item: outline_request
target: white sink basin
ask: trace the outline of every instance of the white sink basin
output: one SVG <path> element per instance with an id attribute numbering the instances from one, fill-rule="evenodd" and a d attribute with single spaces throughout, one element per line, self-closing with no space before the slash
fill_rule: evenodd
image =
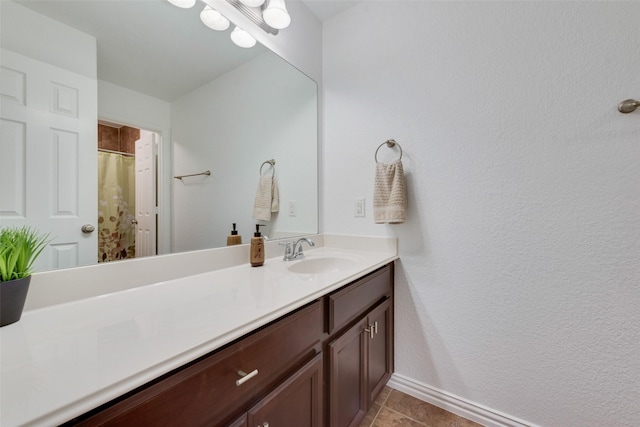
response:
<path id="1" fill-rule="evenodd" d="M 307 258 L 296 262 L 287 268 L 290 272 L 302 274 L 318 274 L 336 272 L 356 266 L 358 262 L 354 259 L 346 257 L 326 256 L 321 256 L 319 257 Z"/>

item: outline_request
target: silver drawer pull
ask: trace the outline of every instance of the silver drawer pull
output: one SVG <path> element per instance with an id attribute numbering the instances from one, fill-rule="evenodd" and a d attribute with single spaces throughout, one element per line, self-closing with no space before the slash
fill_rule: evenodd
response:
<path id="1" fill-rule="evenodd" d="M 237 371 L 237 373 L 241 378 L 237 380 L 235 382 L 238 387 L 258 374 L 258 370 L 256 369 L 249 373 L 246 373 L 240 370 Z"/>
<path id="2" fill-rule="evenodd" d="M 364 329 L 365 332 L 369 333 L 371 339 L 373 339 L 374 335 L 374 326 L 372 325 L 368 325 L 369 327 Z"/>
<path id="3" fill-rule="evenodd" d="M 376 321 L 374 322 L 374 326 L 373 328 L 376 335 L 378 334 L 378 322 Z"/>

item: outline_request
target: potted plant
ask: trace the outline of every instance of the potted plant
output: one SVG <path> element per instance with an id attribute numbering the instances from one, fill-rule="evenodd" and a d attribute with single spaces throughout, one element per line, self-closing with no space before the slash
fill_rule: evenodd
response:
<path id="1" fill-rule="evenodd" d="M 0 327 L 16 322 L 20 319 L 26 298 L 31 277 L 33 263 L 49 242 L 48 235 L 43 235 L 30 227 L 25 226 L 21 228 L 6 228 L 0 229 Z"/>

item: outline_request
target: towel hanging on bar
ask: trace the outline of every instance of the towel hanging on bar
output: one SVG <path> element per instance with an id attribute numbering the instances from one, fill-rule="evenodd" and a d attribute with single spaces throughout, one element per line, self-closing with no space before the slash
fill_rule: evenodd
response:
<path id="1" fill-rule="evenodd" d="M 260 168 L 260 174 L 254 203 L 253 218 L 257 220 L 267 221 L 271 221 L 271 214 L 279 211 L 279 192 L 274 168 L 275 162 L 274 159 L 263 162 Z M 272 172 L 270 175 L 262 176 L 262 170 L 263 166 L 268 163 L 272 166 Z"/>
<path id="2" fill-rule="evenodd" d="M 403 223 L 406 219 L 407 198 L 405 177 L 401 160 L 402 156 L 402 148 L 393 140 L 389 140 L 379 146 L 375 154 L 376 165 L 374 187 L 373 205 L 374 215 L 374 222 L 378 224 L 387 223 Z M 378 151 L 385 143 L 390 148 L 397 146 L 400 150 L 400 157 L 396 160 L 387 164 L 378 162 L 377 157 Z"/>

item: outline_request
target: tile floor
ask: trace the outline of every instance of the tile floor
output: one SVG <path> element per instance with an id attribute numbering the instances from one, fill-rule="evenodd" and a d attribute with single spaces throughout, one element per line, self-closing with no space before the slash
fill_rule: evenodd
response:
<path id="1" fill-rule="evenodd" d="M 383 390 L 359 427 L 481 427 L 481 425 L 420 400 L 387 386 Z"/>

